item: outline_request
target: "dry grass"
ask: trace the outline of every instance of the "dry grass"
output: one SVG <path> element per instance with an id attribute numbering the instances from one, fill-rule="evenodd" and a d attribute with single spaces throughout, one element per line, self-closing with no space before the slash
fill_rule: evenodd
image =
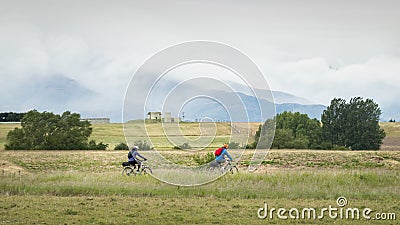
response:
<path id="1" fill-rule="evenodd" d="M 400 137 L 400 123 L 398 122 L 394 123 L 390 122 L 384 122 L 380 123 L 381 128 L 383 128 L 385 130 L 387 138 L 388 137 Z"/>
<path id="2" fill-rule="evenodd" d="M 0 177 L 0 224 L 129 224 L 133 223 L 160 224 L 216 224 L 220 223 L 233 224 L 289 224 L 302 222 L 308 224 L 326 224 L 332 222 L 343 224 L 365 224 L 366 220 L 332 220 L 327 217 L 322 220 L 260 220 L 257 216 L 257 209 L 267 202 L 271 207 L 299 208 L 308 207 L 316 207 L 320 208 L 334 205 L 337 197 L 344 196 L 348 199 L 351 207 L 369 207 L 380 212 L 399 212 L 398 203 L 400 199 L 399 191 L 400 152 L 386 151 L 364 151 L 360 152 L 299 150 L 272 150 L 269 154 L 262 167 L 254 173 L 247 173 L 244 166 L 251 155 L 248 151 L 243 157 L 240 174 L 227 176 L 207 185 L 192 187 L 177 187 L 163 183 L 149 176 L 122 177 L 120 162 L 125 160 L 126 151 L 0 151 L 0 170 L 5 171 Z M 172 157 L 182 158 L 182 151 L 165 151 Z"/>
<path id="3" fill-rule="evenodd" d="M 386 137 L 383 141 L 383 143 L 381 147 L 381 150 L 396 151 L 400 151 L 400 137 L 392 136 L 388 136 L 390 137 Z"/>

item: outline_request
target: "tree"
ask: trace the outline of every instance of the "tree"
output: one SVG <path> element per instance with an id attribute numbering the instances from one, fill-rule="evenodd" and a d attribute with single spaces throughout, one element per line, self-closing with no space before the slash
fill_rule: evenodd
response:
<path id="1" fill-rule="evenodd" d="M 331 145 L 340 145 L 346 140 L 345 133 L 346 129 L 344 125 L 346 122 L 346 101 L 342 99 L 338 98 L 334 98 L 331 102 L 330 106 L 328 106 L 326 110 L 324 110 L 321 116 L 321 121 L 323 125 L 322 130 L 322 139 L 331 143 Z"/>
<path id="2" fill-rule="evenodd" d="M 255 135 L 255 142 L 248 147 L 254 146 L 258 142 L 258 148 L 262 148 L 271 147 L 267 144 L 272 142 L 272 148 L 276 148 L 280 149 L 285 148 L 295 148 L 302 149 L 306 148 L 321 149 L 321 123 L 316 119 L 310 119 L 307 114 L 301 114 L 298 112 L 294 113 L 285 111 L 285 112 L 276 115 L 275 118 L 267 120 L 258 130 Z"/>
<path id="3" fill-rule="evenodd" d="M 379 149 L 386 134 L 383 129 L 380 128 L 379 123 L 379 118 L 381 114 L 381 111 L 378 105 L 373 100 L 369 99 L 364 100 L 360 97 L 353 97 L 348 104 L 345 100 L 338 98 L 333 99 L 330 105 L 323 113 L 321 117 L 322 127 L 322 138 L 324 142 L 329 142 L 333 145 L 342 146 L 356 150 L 375 150 Z"/>
<path id="4" fill-rule="evenodd" d="M 264 124 L 259 126 L 259 128 L 255 135 L 255 140 L 252 144 L 248 145 L 246 145 L 246 148 L 254 148 L 252 149 L 259 148 L 257 149 L 264 148 L 270 148 L 272 144 L 273 139 L 274 139 L 276 123 L 276 117 L 271 119 L 266 120 Z"/>
<path id="5" fill-rule="evenodd" d="M 61 115 L 57 115 L 50 112 L 43 112 L 41 113 L 33 109 L 25 114 L 21 121 L 21 128 L 16 128 L 8 133 L 5 146 L 5 149 L 10 150 L 20 150 L 24 149 L 29 150 L 66 150 L 105 149 L 108 145 L 101 142 L 98 145 L 94 140 L 87 142 L 92 132 L 91 124 L 87 121 L 81 121 L 79 114 L 66 111 Z"/>
<path id="6" fill-rule="evenodd" d="M 285 148 L 297 148 L 301 149 L 308 148 L 317 149 L 321 148 L 321 123 L 317 119 L 313 119 L 309 118 L 307 114 L 302 114 L 298 112 L 293 113 L 286 111 L 280 114 L 277 114 L 276 119 L 276 132 L 280 132 L 281 128 L 283 130 L 288 129 L 292 131 L 293 140 L 288 137 L 284 143 L 281 143 L 281 146 Z M 275 146 L 275 144 L 272 145 Z"/>
<path id="7" fill-rule="evenodd" d="M 272 146 L 274 148 L 282 149 L 288 147 L 288 143 L 294 140 L 292 132 L 293 133 L 291 129 L 276 129 L 275 132 L 275 134 Z"/>

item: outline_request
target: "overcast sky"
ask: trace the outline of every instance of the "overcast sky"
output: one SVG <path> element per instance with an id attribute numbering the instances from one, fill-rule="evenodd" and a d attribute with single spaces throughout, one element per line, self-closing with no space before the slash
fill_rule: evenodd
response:
<path id="1" fill-rule="evenodd" d="M 130 78 L 144 61 L 160 50 L 172 45 L 193 40 L 208 40 L 221 42 L 239 49 L 253 59 L 265 75 L 272 89 L 286 92 L 306 98 L 313 102 L 328 105 L 333 97 L 349 98 L 355 96 L 372 98 L 381 105 L 383 111 L 400 119 L 398 112 L 400 95 L 400 1 L 364 1 L 360 0 L 334 1 L 315 0 L 311 1 L 126 1 L 0 1 L 0 74 L 2 81 L 0 111 L 24 111 L 36 106 L 27 102 L 22 103 L 15 96 L 23 97 L 26 90 L 30 82 L 60 75 L 73 79 L 83 88 L 97 96 L 84 104 L 77 102 L 69 104 L 68 109 L 76 111 L 94 110 L 93 116 L 102 116 L 102 107 L 122 108 L 123 99 Z M 50 106 L 37 106 L 41 110 L 58 111 Z"/>

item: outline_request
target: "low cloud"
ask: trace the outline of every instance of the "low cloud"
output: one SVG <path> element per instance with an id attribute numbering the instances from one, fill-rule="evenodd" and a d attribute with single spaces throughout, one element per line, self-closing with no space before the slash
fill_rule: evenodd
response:
<path id="1" fill-rule="evenodd" d="M 267 76 L 271 89 L 294 94 L 320 104 L 328 105 L 333 97 L 349 98 L 356 96 L 372 98 L 380 104 L 384 113 L 399 120 L 400 116 L 395 109 L 399 108 L 400 91 L 396 88 L 400 80 L 400 51 L 399 47 L 400 33 L 398 26 L 400 15 L 397 11 L 399 1 L 387 1 L 372 3 L 353 1 L 344 3 L 336 2 L 291 2 L 291 8 L 284 3 L 261 2 L 253 5 L 238 2 L 224 1 L 209 3 L 188 1 L 179 8 L 170 7 L 170 2 L 138 2 L 127 1 L 120 4 L 83 2 L 75 4 L 65 1 L 54 2 L 18 1 L 1 3 L 0 26 L 0 76 L 2 80 L 1 96 L 8 96 L 0 101 L 0 111 L 25 111 L 33 108 L 53 110 L 51 105 L 44 107 L 46 99 L 39 99 L 28 102 L 23 100 L 33 96 L 46 96 L 30 94 L 44 89 L 37 88 L 37 82 L 45 82 L 59 75 L 72 80 L 82 89 L 94 94 L 82 104 L 78 98 L 58 107 L 83 112 L 87 116 L 112 116 L 119 122 L 125 92 L 132 75 L 146 59 L 165 47 L 185 41 L 196 40 L 212 40 L 232 45 L 253 58 Z"/>
<path id="2" fill-rule="evenodd" d="M 273 89 L 280 89 L 315 101 L 324 104 L 328 104 L 332 98 L 337 97 L 348 99 L 355 96 L 362 96 L 366 98 L 372 98 L 384 106 L 394 102 L 400 98 L 400 94 L 397 85 L 400 81 L 400 57 L 393 57 L 383 56 L 370 59 L 363 63 L 357 64 L 353 64 L 342 67 L 336 68 L 322 58 L 315 58 L 283 63 L 279 64 L 273 69 L 269 78 Z"/>

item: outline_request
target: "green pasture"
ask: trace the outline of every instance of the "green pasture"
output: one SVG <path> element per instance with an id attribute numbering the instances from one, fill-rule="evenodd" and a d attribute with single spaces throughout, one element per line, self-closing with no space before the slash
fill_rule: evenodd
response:
<path id="1" fill-rule="evenodd" d="M 35 151 L 31 152 L 15 151 L 1 151 L 0 156 L 2 171 L 0 185 L 0 224 L 154 224 L 325 224 L 329 223 L 350 224 L 397 224 L 397 220 L 382 221 L 378 220 L 330 219 L 328 215 L 321 219 L 294 219 L 282 220 L 277 218 L 260 220 L 257 216 L 257 210 L 266 203 L 271 207 L 300 208 L 313 207 L 319 209 L 330 206 L 337 207 L 336 198 L 343 196 L 348 200 L 348 207 L 371 208 L 374 212 L 399 214 L 400 188 L 400 158 L 398 152 L 362 152 L 348 155 L 343 152 L 337 154 L 333 152 L 284 150 L 272 151 L 259 170 L 253 173 L 248 173 L 244 164 L 240 162 L 240 173 L 235 175 L 227 175 L 209 184 L 192 187 L 178 187 L 161 182 L 150 176 L 122 176 L 120 164 L 126 153 L 122 151 L 97 152 L 77 151 L 61 151 L 57 152 Z M 381 159 L 382 166 L 375 167 L 363 162 Z M 319 162 L 318 166 L 307 164 L 312 159 Z M 331 165 L 332 161 L 338 161 L 337 165 Z"/>
<path id="2" fill-rule="evenodd" d="M 400 151 L 339 151 L 287 150 L 270 150 L 267 157 L 256 171 L 251 173 L 246 170 L 252 155 L 252 150 L 246 150 L 238 163 L 240 174 L 226 175 L 213 182 L 203 185 L 191 187 L 180 187 L 167 184 L 148 175 L 127 177 L 121 175 L 121 162 L 126 160 L 126 151 L 0 151 L 0 224 L 330 224 L 399 224 L 400 210 Z M 344 208 L 372 208 L 372 218 L 378 213 L 395 213 L 396 219 L 391 220 L 330 218 L 326 213 L 324 219 L 280 219 L 275 215 L 273 219 L 259 219 L 256 212 L 267 203 L 270 208 L 312 208 L 338 207 L 336 201 L 341 195 L 347 199 L 348 203 Z M 153 134 L 151 138 L 159 147 L 164 146 L 162 154 L 172 161 L 189 166 L 195 165 L 194 154 L 179 150 L 171 150 L 172 144 L 163 137 L 163 128 L 158 124 L 150 124 L 146 129 Z M 93 125 L 92 139 L 110 144 L 110 150 L 116 144 L 125 141 L 121 124 Z M 198 124 L 182 123 L 181 133 L 194 138 L 201 133 L 209 135 L 213 130 L 201 129 Z M 230 127 L 226 124 L 220 124 L 217 128 L 217 136 L 214 143 L 224 142 Z M 19 125 L 13 124 L 0 124 L 0 144 L 4 143 L 7 132 Z M 389 137 L 398 138 L 396 123 L 384 123 L 383 126 Z M 130 124 L 137 129 L 132 129 L 129 135 L 136 136 L 144 127 L 139 124 Z M 195 153 L 201 156 L 214 150 L 210 149 Z M 151 152 L 141 151 L 151 161 Z"/>

